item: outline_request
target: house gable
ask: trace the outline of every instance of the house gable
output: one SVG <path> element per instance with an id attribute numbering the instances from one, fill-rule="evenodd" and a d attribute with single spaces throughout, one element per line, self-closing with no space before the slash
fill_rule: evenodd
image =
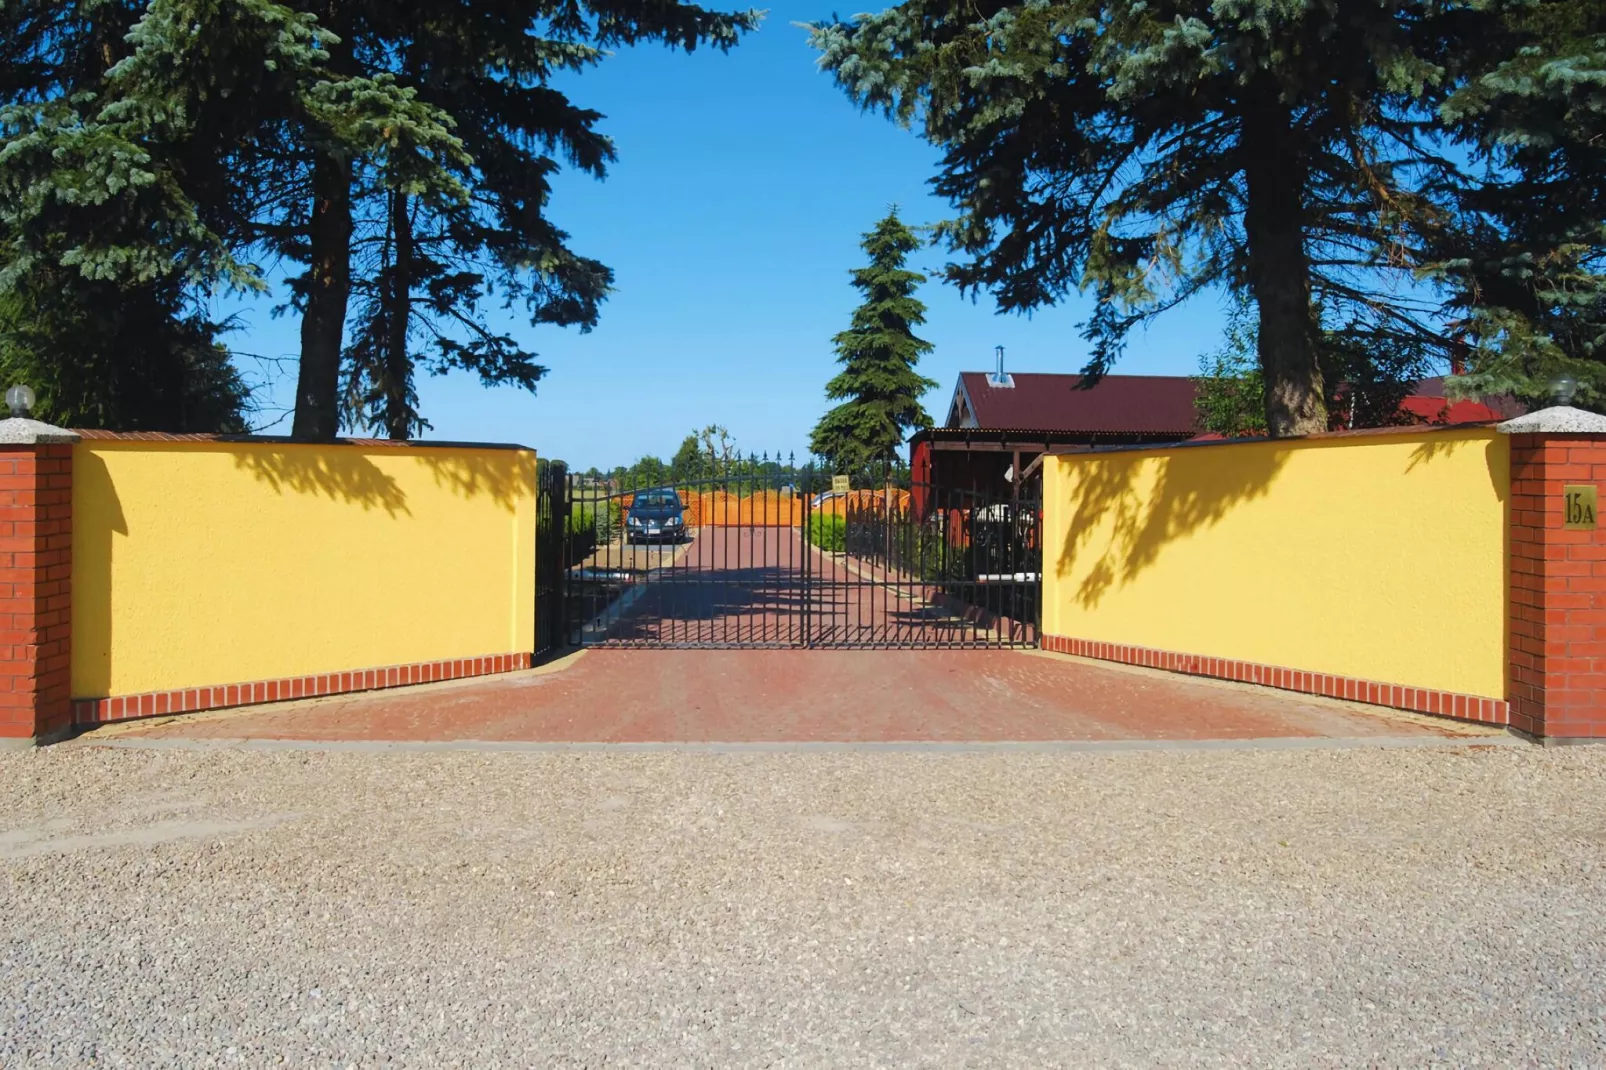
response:
<path id="1" fill-rule="evenodd" d="M 966 386 L 964 375 L 962 373 L 957 381 L 945 424 L 946 428 L 974 428 L 979 426 L 975 414 L 975 409 Z"/>

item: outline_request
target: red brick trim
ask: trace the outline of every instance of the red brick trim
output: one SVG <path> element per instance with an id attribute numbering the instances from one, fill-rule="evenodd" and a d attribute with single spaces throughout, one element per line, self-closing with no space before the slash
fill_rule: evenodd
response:
<path id="1" fill-rule="evenodd" d="M 1506 727 L 1510 723 L 1508 702 L 1491 698 L 1405 686 L 1263 664 L 1058 636 L 1044 635 L 1041 648 L 1060 653 L 1258 685 Z"/>
<path id="2" fill-rule="evenodd" d="M 0 738 L 48 740 L 70 729 L 72 447 L 69 443 L 0 446 Z"/>
<path id="3" fill-rule="evenodd" d="M 144 717 L 202 711 L 229 707 L 333 695 L 457 679 L 528 669 L 532 659 L 531 653 L 512 653 L 338 672 L 102 698 L 72 699 L 72 713 L 74 725 L 93 725 Z"/>

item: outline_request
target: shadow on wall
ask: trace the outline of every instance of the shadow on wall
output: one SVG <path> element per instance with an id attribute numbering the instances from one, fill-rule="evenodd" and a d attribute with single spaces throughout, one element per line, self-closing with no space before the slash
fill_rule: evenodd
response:
<path id="1" fill-rule="evenodd" d="M 1503 436 L 1497 435 L 1492 439 L 1458 438 L 1445 436 L 1431 437 L 1417 446 L 1411 453 L 1406 469 L 1408 473 L 1421 466 L 1465 448 L 1482 447 L 1486 461 L 1485 466 L 1497 497 L 1502 501 L 1506 501 L 1509 485 L 1505 464 L 1498 459 L 1497 455 L 1505 440 Z"/>
<path id="2" fill-rule="evenodd" d="M 389 515 L 408 514 L 405 493 L 393 477 L 385 473 L 360 448 L 292 445 L 250 446 L 235 452 L 235 467 L 248 471 L 282 494 L 287 490 L 302 494 L 321 494 L 333 499 L 360 504 L 364 509 L 383 508 Z"/>
<path id="3" fill-rule="evenodd" d="M 1095 455 L 1071 462 L 1070 523 L 1058 564 L 1061 575 L 1071 575 L 1092 555 L 1099 555 L 1087 568 L 1075 597 L 1079 606 L 1094 609 L 1113 585 L 1128 583 L 1155 561 L 1167 543 L 1220 520 L 1236 505 L 1265 495 L 1289 456 L 1287 447 L 1256 445 L 1184 448 L 1163 456 L 1135 451 Z M 1105 538 L 1109 541 L 1100 547 L 1093 540 Z"/>
<path id="4" fill-rule="evenodd" d="M 332 446 L 307 445 L 261 446 L 240 451 L 235 457 L 236 466 L 247 470 L 279 492 L 313 493 L 360 505 L 365 509 L 381 508 L 391 515 L 410 515 L 405 490 L 372 460 L 370 447 L 337 444 Z M 487 494 L 502 508 L 512 511 L 522 494 L 534 493 L 535 459 L 529 451 L 483 450 L 464 448 L 396 447 L 418 460 L 431 472 L 438 486 L 448 487 L 465 499 Z"/>
<path id="5" fill-rule="evenodd" d="M 431 470 L 437 485 L 450 487 L 463 497 L 472 498 L 482 494 L 490 496 L 499 507 L 512 512 L 521 496 L 533 497 L 536 477 L 536 459 L 532 452 L 503 450 L 487 451 L 421 449 L 420 455 L 425 465 Z"/>
<path id="6" fill-rule="evenodd" d="M 74 644 L 72 655 L 73 698 L 102 697 L 110 693 L 113 652 L 111 640 L 112 596 L 111 576 L 116 536 L 128 535 L 128 522 L 105 460 L 93 452 L 76 450 L 74 456 L 75 497 L 81 494 L 102 506 L 93 516 L 75 515 L 73 529 L 74 545 L 72 599 L 72 624 Z"/>

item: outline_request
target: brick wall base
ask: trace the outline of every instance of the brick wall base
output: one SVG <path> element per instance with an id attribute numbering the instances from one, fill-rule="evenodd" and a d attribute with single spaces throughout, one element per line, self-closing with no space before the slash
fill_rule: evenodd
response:
<path id="1" fill-rule="evenodd" d="M 1041 648 L 1055 652 L 1187 674 L 1253 684 L 1331 698 L 1342 699 L 1499 726 L 1510 724 L 1508 702 L 1485 697 L 1411 687 L 1270 665 L 1059 636 L 1044 635 Z"/>
<path id="2" fill-rule="evenodd" d="M 71 700 L 74 725 L 89 726 L 144 717 L 194 712 L 263 703 L 318 697 L 473 677 L 531 668 L 532 655 L 528 653 L 512 653 L 246 682 L 101 698 L 79 698 Z"/>

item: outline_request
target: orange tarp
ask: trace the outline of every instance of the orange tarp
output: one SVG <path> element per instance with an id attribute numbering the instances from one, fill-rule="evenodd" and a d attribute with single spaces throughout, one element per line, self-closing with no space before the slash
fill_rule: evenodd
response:
<path id="1" fill-rule="evenodd" d="M 830 497 L 814 510 L 816 513 L 845 515 L 851 510 L 855 512 L 876 511 L 886 508 L 887 491 L 857 490 L 843 495 Z M 910 495 L 908 491 L 896 490 L 892 492 L 892 508 L 898 511 L 908 511 Z"/>
<path id="2" fill-rule="evenodd" d="M 801 498 L 776 492 L 762 492 L 745 497 L 722 491 L 696 493 L 680 493 L 686 509 L 686 523 L 693 526 L 765 526 L 784 527 L 801 525 L 805 513 L 805 504 Z"/>

